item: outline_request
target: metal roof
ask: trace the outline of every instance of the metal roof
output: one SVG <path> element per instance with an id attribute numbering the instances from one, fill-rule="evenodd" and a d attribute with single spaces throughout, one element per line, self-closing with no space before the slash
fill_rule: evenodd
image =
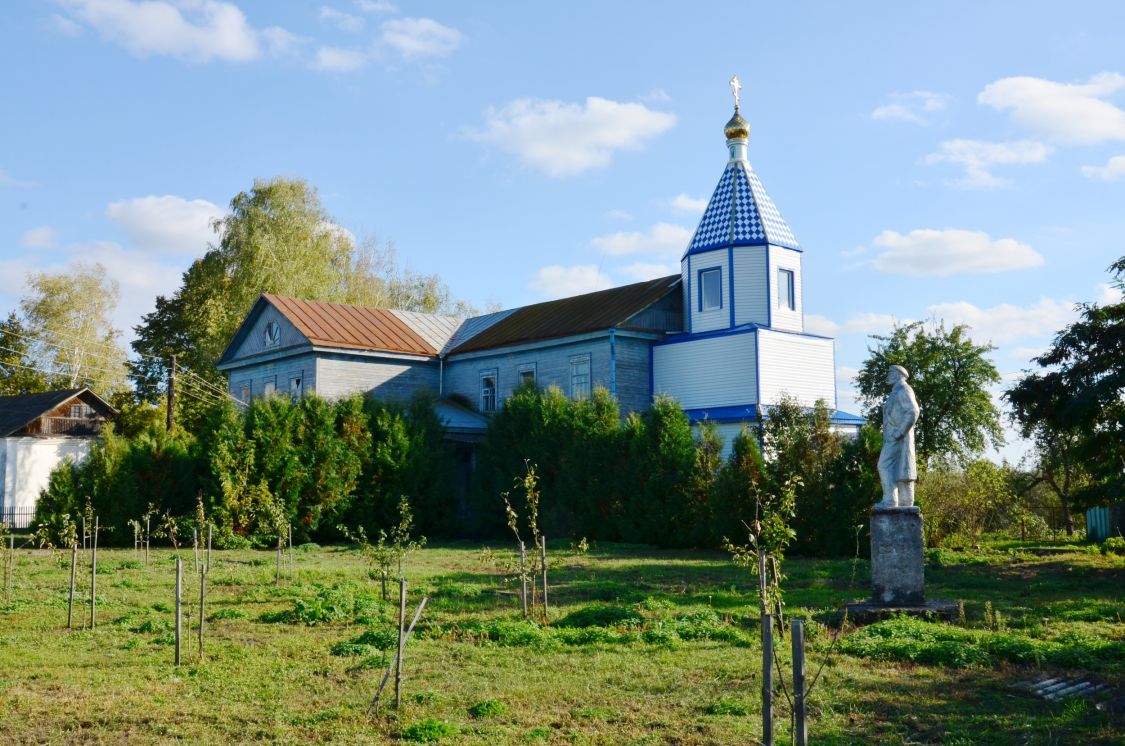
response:
<path id="1" fill-rule="evenodd" d="M 731 246 L 772 244 L 799 250 L 799 245 L 793 233 L 748 162 L 741 160 L 731 160 L 725 169 L 684 256 Z"/>
<path id="2" fill-rule="evenodd" d="M 71 400 L 80 397 L 104 416 L 108 416 L 117 413 L 114 408 L 87 388 L 81 388 L 22 395 L 0 397 L 0 437 L 8 437 L 18 432 L 43 415 L 65 404 Z"/>
<path id="3" fill-rule="evenodd" d="M 625 325 L 631 318 L 674 290 L 681 275 L 673 275 L 649 281 L 517 308 L 485 329 L 450 350 L 452 355 L 508 345 L 574 335 L 613 328 L 632 328 Z"/>
<path id="4" fill-rule="evenodd" d="M 391 312 L 424 338 L 431 346 L 440 351 L 447 345 L 463 324 L 462 320 L 454 317 L 418 312 L 396 310 L 392 309 Z"/>
<path id="5" fill-rule="evenodd" d="M 439 350 L 392 311 L 355 305 L 303 300 L 265 293 L 264 298 L 280 312 L 313 344 L 349 349 L 382 351 L 432 356 Z"/>

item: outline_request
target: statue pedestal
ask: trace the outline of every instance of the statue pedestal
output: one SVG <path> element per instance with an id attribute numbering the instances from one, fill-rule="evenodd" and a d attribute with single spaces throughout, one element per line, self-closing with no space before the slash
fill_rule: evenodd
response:
<path id="1" fill-rule="evenodd" d="M 935 616 L 952 621 L 957 617 L 958 610 L 956 604 L 943 601 L 925 601 L 923 534 L 923 519 L 919 507 L 886 508 L 875 506 L 870 513 L 872 597 L 868 602 L 847 605 L 849 620 L 857 624 L 866 624 L 900 613 L 922 616 Z"/>
<path id="2" fill-rule="evenodd" d="M 924 604 L 925 594 L 922 516 L 919 507 L 886 508 L 874 507 L 871 512 L 870 524 L 871 548 L 872 601 L 887 606 L 910 606 Z"/>

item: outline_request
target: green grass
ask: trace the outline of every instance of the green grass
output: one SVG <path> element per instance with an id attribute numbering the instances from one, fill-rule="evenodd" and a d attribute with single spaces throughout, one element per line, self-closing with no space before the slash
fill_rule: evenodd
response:
<path id="1" fill-rule="evenodd" d="M 397 644 L 397 597 L 385 603 L 357 551 L 304 545 L 296 555 L 298 575 L 275 586 L 272 552 L 215 551 L 208 585 L 205 659 L 197 651 L 198 577 L 185 571 L 184 666 L 172 667 L 174 570 L 170 550 L 156 550 L 148 567 L 128 550 L 99 549 L 97 613 L 98 629 L 65 630 L 69 561 L 43 552 L 19 552 L 11 599 L 0 590 L 0 731 L 9 742 L 292 742 L 500 744 L 753 744 L 761 733 L 759 624 L 754 579 L 718 553 L 602 544 L 579 558 L 558 547 L 551 558 L 551 624 L 520 619 L 517 588 L 480 561 L 480 547 L 466 544 L 425 549 L 412 558 L 407 574 L 410 613 L 425 594 L 428 604 L 406 653 L 403 711 L 398 719 L 384 706 L 369 717 L 365 711 Z M 964 602 L 963 626 L 897 618 L 848 633 L 822 674 L 809 704 L 813 744 L 1117 744 L 1124 725 L 1080 702 L 1046 703 L 1011 686 L 1040 672 L 1078 674 L 1113 683 L 1125 682 L 1125 557 L 1077 545 L 993 541 L 976 552 L 932 551 L 927 556 L 927 595 Z M 831 642 L 830 621 L 841 603 L 862 598 L 869 580 L 867 563 L 859 563 L 854 587 L 849 560 L 791 559 L 785 563 L 788 613 L 806 618 L 810 669 L 815 673 Z M 88 621 L 88 568 L 79 574 L 78 624 Z M 778 743 L 788 742 L 788 711 L 779 691 Z M 777 651 L 788 672 L 788 640 L 782 639 Z"/>

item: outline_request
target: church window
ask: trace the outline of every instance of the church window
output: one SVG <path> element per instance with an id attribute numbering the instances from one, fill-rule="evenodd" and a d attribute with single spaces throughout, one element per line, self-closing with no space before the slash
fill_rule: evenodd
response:
<path id="1" fill-rule="evenodd" d="M 239 400 L 245 403 L 249 403 L 251 396 L 251 386 L 249 381 L 241 383 L 239 391 Z"/>
<path id="2" fill-rule="evenodd" d="M 265 379 L 263 389 L 264 396 L 268 397 L 275 393 L 276 389 L 276 376 Z"/>
<path id="3" fill-rule="evenodd" d="M 795 274 L 792 270 L 786 269 L 778 269 L 778 306 L 785 309 L 796 310 L 795 285 Z"/>
<path id="4" fill-rule="evenodd" d="M 523 386 L 536 383 L 536 367 L 535 363 L 528 364 L 520 365 L 518 369 L 518 385 Z"/>
<path id="5" fill-rule="evenodd" d="M 303 374 L 298 374 L 289 377 L 289 390 L 291 397 L 295 400 L 301 397 L 303 392 Z"/>
<path id="6" fill-rule="evenodd" d="M 699 304 L 700 311 L 718 310 L 722 308 L 722 268 L 713 268 L 700 271 L 699 276 L 700 293 Z"/>
<path id="7" fill-rule="evenodd" d="M 497 404 L 497 374 L 496 370 L 490 370 L 488 371 L 482 371 L 480 375 L 480 410 L 483 412 L 495 412 Z"/>
<path id="8" fill-rule="evenodd" d="M 589 354 L 573 356 L 569 358 L 571 373 L 571 398 L 575 400 L 589 398 L 591 391 L 591 363 Z"/>

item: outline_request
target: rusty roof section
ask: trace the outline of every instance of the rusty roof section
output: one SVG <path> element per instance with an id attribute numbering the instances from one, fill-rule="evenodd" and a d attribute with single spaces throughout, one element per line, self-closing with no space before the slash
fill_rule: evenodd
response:
<path id="1" fill-rule="evenodd" d="M 436 356 L 439 351 L 390 310 L 355 305 L 304 300 L 265 293 L 265 298 L 280 312 L 313 344 L 348 349 L 382 351 L 429 356 Z"/>
<path id="2" fill-rule="evenodd" d="M 631 328 L 623 326 L 630 318 L 662 298 L 674 289 L 681 275 L 673 275 L 649 281 L 517 308 L 504 318 L 450 350 L 450 354 L 470 352 L 526 342 L 562 337 L 615 328 Z"/>

